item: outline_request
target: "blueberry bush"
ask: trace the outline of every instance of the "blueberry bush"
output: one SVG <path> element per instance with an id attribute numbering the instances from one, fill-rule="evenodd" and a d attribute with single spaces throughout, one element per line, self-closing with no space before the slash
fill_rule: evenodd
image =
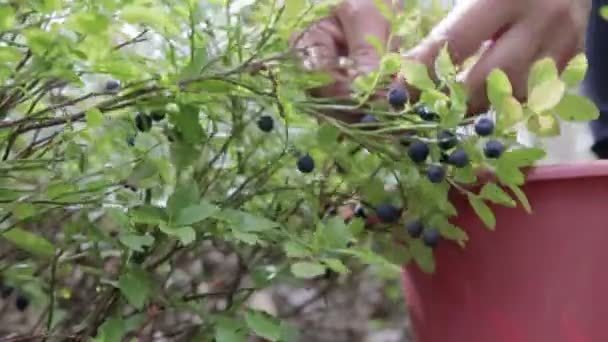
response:
<path id="1" fill-rule="evenodd" d="M 254 292 L 279 281 L 299 282 L 322 277 L 339 277 L 365 266 L 387 276 L 396 276 L 404 264 L 413 263 L 426 272 L 434 272 L 433 249 L 453 243 L 466 248 L 467 233 L 449 221 L 457 213 L 447 196 L 451 190 L 465 195 L 489 230 L 497 225 L 489 203 L 532 210 L 520 188 L 525 179 L 522 170 L 544 157 L 543 149 L 519 145 L 515 133 L 523 127 L 540 136 L 559 134 L 559 120 L 578 121 L 594 119 L 599 113 L 590 101 L 575 92 L 587 69 L 584 56 L 577 56 L 561 74 L 551 59 L 539 60 L 530 71 L 528 101 L 517 101 L 505 74 L 497 69 L 488 77 L 487 88 L 493 111 L 479 116 L 467 116 L 466 93 L 455 77 L 459 71 L 443 48 L 432 70 L 377 45 L 383 56 L 377 71 L 354 80 L 352 98 L 348 102 L 310 97 L 308 90 L 331 81 L 326 74 L 304 70 L 298 57 L 289 47 L 289 38 L 328 13 L 336 1 L 207 1 L 31 0 L 1 2 L 0 7 L 0 260 L 2 298 L 13 296 L 18 310 L 35 308 L 41 312 L 33 336 L 55 340 L 73 339 L 106 342 L 137 339 L 138 333 L 166 312 L 188 313 L 188 322 L 175 321 L 166 332 L 176 340 L 236 342 L 255 335 L 270 341 L 296 341 L 297 330 L 278 318 L 249 308 L 245 303 Z M 199 257 L 210 244 L 234 256 L 234 267 L 216 272 L 224 276 L 206 289 L 178 283 L 183 257 Z M 420 7 L 414 0 L 399 14 L 379 8 L 391 21 L 405 49 L 418 42 L 443 15 L 441 9 Z M 389 86 L 396 74 L 421 93 L 415 100 L 400 86 Z M 479 170 L 491 170 L 497 178 L 473 192 Z M 345 123 L 326 113 L 345 112 L 361 118 L 361 123 Z M 355 215 L 344 220 L 338 208 L 351 207 Z M 193 281 L 210 278 L 212 274 L 204 268 Z M 384 99 L 372 96 L 381 90 L 388 90 Z M 221 297 L 223 305 L 208 304 Z"/>

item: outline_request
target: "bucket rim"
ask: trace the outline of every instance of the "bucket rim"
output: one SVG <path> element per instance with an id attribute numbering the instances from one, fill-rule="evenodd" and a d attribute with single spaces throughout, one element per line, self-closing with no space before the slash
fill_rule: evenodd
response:
<path id="1" fill-rule="evenodd" d="M 554 180 L 574 179 L 585 178 L 608 177 L 608 160 L 596 160 L 592 161 L 571 162 L 556 164 L 541 165 L 530 168 L 526 172 L 526 182 L 534 182 Z"/>

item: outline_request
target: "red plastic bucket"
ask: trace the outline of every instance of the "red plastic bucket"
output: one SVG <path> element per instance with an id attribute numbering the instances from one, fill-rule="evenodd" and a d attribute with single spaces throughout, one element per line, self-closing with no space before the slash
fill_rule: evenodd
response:
<path id="1" fill-rule="evenodd" d="M 436 250 L 437 269 L 434 275 L 423 274 L 414 264 L 404 269 L 403 278 L 406 297 L 417 342 L 608 342 L 608 162 L 600 161 L 590 163 L 539 167 L 530 171 L 524 188 L 533 208 L 534 214 L 527 214 L 522 208 L 513 209 L 493 206 L 497 220 L 496 232 L 487 231 L 463 197 L 455 197 L 455 203 L 460 215 L 454 222 L 467 231 L 470 238 L 465 249 L 446 243 Z"/>

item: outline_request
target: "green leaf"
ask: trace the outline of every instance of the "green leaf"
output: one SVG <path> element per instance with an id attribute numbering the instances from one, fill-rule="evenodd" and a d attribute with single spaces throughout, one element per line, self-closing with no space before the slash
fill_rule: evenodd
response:
<path id="1" fill-rule="evenodd" d="M 561 133 L 561 129 L 560 124 L 557 118 L 552 114 L 546 114 L 541 115 L 534 115 L 530 117 L 527 123 L 527 129 L 532 132 L 541 137 L 552 137 L 557 136 Z"/>
<path id="2" fill-rule="evenodd" d="M 11 5 L 4 5 L 0 6 L 0 30 L 7 30 L 12 28 L 15 22 L 15 11 Z"/>
<path id="3" fill-rule="evenodd" d="M 219 207 L 203 200 L 200 204 L 195 205 L 191 205 L 182 209 L 178 211 L 176 218 L 173 224 L 177 226 L 181 226 L 194 224 L 202 221 L 214 215 L 220 211 Z"/>
<path id="4" fill-rule="evenodd" d="M 199 190 L 198 186 L 195 181 L 190 184 L 182 184 L 178 185 L 173 193 L 168 200 L 167 206 L 169 212 L 172 217 L 178 214 L 182 209 L 199 203 Z"/>
<path id="5" fill-rule="evenodd" d="M 562 73 L 561 78 L 568 87 L 573 87 L 577 85 L 584 80 L 588 67 L 588 62 L 585 53 L 580 53 L 571 60 L 570 61 Z"/>
<path id="6" fill-rule="evenodd" d="M 431 79 L 428 73 L 427 67 L 423 63 L 412 61 L 404 61 L 402 64 L 402 68 L 401 72 L 407 83 L 421 90 L 434 89 L 435 85 Z"/>
<path id="7" fill-rule="evenodd" d="M 522 167 L 535 165 L 534 164 L 546 157 L 546 153 L 543 149 L 531 147 L 532 148 L 519 148 L 508 151 L 504 153 L 502 157 L 503 163 L 517 168 Z"/>
<path id="8" fill-rule="evenodd" d="M 199 108 L 193 105 L 182 105 L 180 108 L 180 112 L 172 117 L 175 123 L 179 130 L 182 134 L 185 141 L 193 145 L 197 145 L 201 143 L 203 139 L 203 130 L 199 118 Z"/>
<path id="9" fill-rule="evenodd" d="M 246 232 L 260 232 L 273 229 L 279 227 L 278 223 L 263 217 L 257 216 L 246 212 L 230 209 L 226 209 L 215 215 L 216 218 L 231 223 L 231 229 Z"/>
<path id="10" fill-rule="evenodd" d="M 519 187 L 512 185 L 508 187 L 514 194 L 522 205 L 526 212 L 530 214 L 532 213 L 532 209 L 530 204 L 525 194 Z"/>
<path id="11" fill-rule="evenodd" d="M 99 335 L 100 341 L 105 342 L 122 342 L 123 336 L 127 333 L 125 325 L 125 322 L 122 318 L 113 316 L 109 318 L 100 326 L 99 331 Z"/>
<path id="12" fill-rule="evenodd" d="M 294 241 L 289 241 L 285 242 L 283 247 L 287 256 L 290 258 L 304 258 L 310 256 L 310 252 L 305 246 Z"/>
<path id="13" fill-rule="evenodd" d="M 55 247 L 52 243 L 42 236 L 27 231 L 20 228 L 13 228 L 1 234 L 1 236 L 5 239 L 17 247 L 31 254 L 39 257 L 50 258 L 54 257 L 55 253 Z"/>
<path id="14" fill-rule="evenodd" d="M 20 220 L 24 220 L 33 216 L 36 214 L 36 207 L 31 203 L 19 202 L 14 206 L 12 211 L 16 218 Z"/>
<path id="15" fill-rule="evenodd" d="M 598 119 L 600 114 L 598 109 L 594 103 L 589 99 L 587 97 L 569 94 L 566 94 L 562 99 L 555 109 L 556 113 L 563 119 L 567 121 L 588 121 Z"/>
<path id="16" fill-rule="evenodd" d="M 503 184 L 512 185 L 522 185 L 525 180 L 524 174 L 520 171 L 518 167 L 502 160 L 505 160 L 501 158 L 498 162 L 495 171 L 498 178 Z"/>
<path id="17" fill-rule="evenodd" d="M 546 82 L 555 80 L 559 78 L 557 67 L 553 58 L 546 57 L 535 62 L 530 71 L 528 79 L 528 90 L 530 91 L 541 84 Z"/>
<path id="18" fill-rule="evenodd" d="M 499 108 L 502 104 L 505 97 L 512 95 L 513 90 L 510 82 L 508 77 L 502 70 L 498 69 L 494 69 L 489 75 L 487 79 L 487 90 L 488 98 L 490 102 L 494 107 Z"/>
<path id="19" fill-rule="evenodd" d="M 381 68 L 384 73 L 389 74 L 394 74 L 398 72 L 399 72 L 401 65 L 401 61 L 402 59 L 400 55 L 396 53 L 389 53 L 383 56 L 382 55 L 381 64 Z"/>
<path id="20" fill-rule="evenodd" d="M 524 117 L 523 113 L 523 109 L 520 103 L 517 99 L 512 96 L 506 96 L 501 105 L 498 107 L 499 109 L 497 117 L 498 126 L 504 129 L 509 128 L 515 125 L 520 122 Z"/>
<path id="21" fill-rule="evenodd" d="M 129 212 L 131 218 L 135 223 L 148 224 L 156 225 L 167 221 L 167 217 L 163 208 L 156 207 L 149 205 L 145 205 L 134 208 L 132 208 Z"/>
<path id="22" fill-rule="evenodd" d="M 215 342 L 245 342 L 247 338 L 242 325 L 241 322 L 236 321 L 231 319 L 220 318 L 215 327 Z"/>
<path id="23" fill-rule="evenodd" d="M 542 113 L 551 109 L 558 105 L 562 98 L 566 89 L 565 83 L 558 79 L 555 79 L 546 81 L 536 86 L 531 90 L 528 101 L 528 107 L 536 113 Z"/>
<path id="24" fill-rule="evenodd" d="M 325 266 L 319 263 L 307 262 L 299 262 L 291 265 L 291 271 L 295 276 L 299 278 L 310 279 L 317 277 L 324 274 L 326 270 Z"/>
<path id="25" fill-rule="evenodd" d="M 476 213 L 482 221 L 487 228 L 494 231 L 496 224 L 496 219 L 491 209 L 481 199 L 474 195 L 470 194 L 469 193 L 468 198 L 469 202 Z"/>
<path id="26" fill-rule="evenodd" d="M 317 237 L 323 244 L 329 248 L 341 248 L 345 247 L 351 238 L 350 231 L 344 222 L 342 218 L 336 216 L 330 219 L 325 222 L 319 222 L 317 232 Z"/>
<path id="27" fill-rule="evenodd" d="M 451 80 L 456 73 L 456 69 L 453 63 L 449 54 L 447 44 L 440 50 L 438 57 L 435 61 L 435 71 L 438 76 L 440 80 L 446 81 Z"/>
<path id="28" fill-rule="evenodd" d="M 142 269 L 138 268 L 132 268 L 118 278 L 118 287 L 124 296 L 131 305 L 140 310 L 142 309 L 148 301 L 152 290 L 151 282 L 148 273 Z"/>
<path id="29" fill-rule="evenodd" d="M 119 235 L 119 241 L 131 250 L 139 252 L 144 252 L 143 247 L 147 247 L 152 246 L 155 240 L 152 236 L 148 235 L 125 234 L 127 235 Z"/>
<path id="30" fill-rule="evenodd" d="M 348 268 L 346 266 L 341 260 L 333 258 L 326 258 L 322 260 L 323 262 L 327 267 L 335 272 L 342 274 L 345 274 L 349 272 Z"/>
<path id="31" fill-rule="evenodd" d="M 161 231 L 168 235 L 177 237 L 184 246 L 186 246 L 190 244 L 196 240 L 196 233 L 192 227 L 186 226 L 181 226 L 177 227 L 173 226 L 169 226 L 162 224 L 158 227 Z"/>
<path id="32" fill-rule="evenodd" d="M 483 186 L 481 190 L 480 195 L 483 199 L 488 200 L 494 203 L 502 205 L 509 207 L 515 207 L 516 205 L 515 201 L 500 187 L 494 183 L 488 183 Z"/>
<path id="33" fill-rule="evenodd" d="M 333 151 L 333 149 L 338 139 L 340 132 L 335 126 L 325 123 L 320 126 L 317 135 L 318 143 L 322 148 L 326 148 Z"/>
<path id="34" fill-rule="evenodd" d="M 110 25 L 110 21 L 107 17 L 95 12 L 80 12 L 74 14 L 67 19 L 66 26 L 69 28 L 77 32 L 87 35 L 97 35 L 103 33 L 108 29 Z"/>
<path id="35" fill-rule="evenodd" d="M 423 244 L 423 243 L 420 239 L 416 239 L 410 242 L 410 247 L 413 259 L 420 269 L 424 272 L 430 274 L 434 273 L 436 268 L 435 260 L 433 254 L 433 250 Z"/>
<path id="36" fill-rule="evenodd" d="M 464 247 L 466 243 L 469 239 L 468 234 L 461 228 L 450 223 L 443 217 L 442 217 L 440 221 L 432 224 L 439 229 L 442 237 L 449 240 L 454 241 L 462 247 Z"/>
<path id="37" fill-rule="evenodd" d="M 103 120 L 103 115 L 99 109 L 95 108 L 86 111 L 86 118 L 87 126 L 92 127 L 99 127 L 103 124 L 104 118 Z"/>
<path id="38" fill-rule="evenodd" d="M 127 5 L 121 10 L 120 17 L 127 22 L 133 24 L 144 24 L 154 28 L 162 32 L 166 30 L 170 32 L 177 32 L 177 26 L 173 23 L 172 23 L 167 11 L 160 7 L 152 7 L 137 5 Z"/>
<path id="39" fill-rule="evenodd" d="M 17 48 L 13 47 L 12 47 L 2 46 L 4 47 L 0 47 L 0 63 L 13 63 L 19 61 L 22 56 L 22 54 Z"/>
<path id="40" fill-rule="evenodd" d="M 278 341 L 281 336 L 281 329 L 280 322 L 277 320 L 264 313 L 255 311 L 251 311 L 246 314 L 245 319 L 248 327 L 258 336 L 273 342 Z"/>

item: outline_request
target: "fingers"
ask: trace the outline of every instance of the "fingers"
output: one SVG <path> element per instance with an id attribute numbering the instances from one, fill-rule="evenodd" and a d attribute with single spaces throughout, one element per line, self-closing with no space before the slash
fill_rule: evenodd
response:
<path id="1" fill-rule="evenodd" d="M 484 42 L 500 35 L 504 28 L 508 26 L 514 15 L 512 6 L 505 5 L 509 1 L 495 0 L 479 0 L 477 1 L 466 1 L 457 7 L 437 26 L 433 30 L 424 41 L 406 54 L 406 58 L 410 58 L 431 66 L 443 46 L 447 43 L 449 51 L 454 62 L 459 65 L 477 52 Z"/>
<path id="2" fill-rule="evenodd" d="M 387 43 L 390 35 L 390 23 L 388 19 L 383 16 L 376 6 L 375 0 L 344 0 L 337 8 L 334 14 L 343 29 L 346 42 L 348 49 L 348 56 L 352 59 L 355 64 L 355 75 L 368 73 L 376 69 L 378 65 L 380 57 L 379 52 L 369 40 L 370 36 L 375 38 L 383 47 L 387 47 Z M 385 0 L 384 3 L 390 8 L 397 9 L 398 5 L 393 5 L 392 0 Z"/>
<path id="3" fill-rule="evenodd" d="M 470 99 L 469 107 L 473 113 L 483 111 L 488 107 L 488 103 L 486 93 L 486 81 L 487 77 L 491 71 L 497 68 L 506 73 L 510 80 L 514 90 L 514 96 L 520 99 L 525 99 L 527 92 L 527 80 L 530 65 L 534 62 L 539 54 L 540 48 L 535 40 L 530 40 L 529 37 L 531 33 L 529 27 L 522 23 L 514 26 L 500 37 L 489 49 L 485 51 L 481 57 L 471 69 L 465 72 L 464 80 L 466 86 L 469 91 Z"/>

